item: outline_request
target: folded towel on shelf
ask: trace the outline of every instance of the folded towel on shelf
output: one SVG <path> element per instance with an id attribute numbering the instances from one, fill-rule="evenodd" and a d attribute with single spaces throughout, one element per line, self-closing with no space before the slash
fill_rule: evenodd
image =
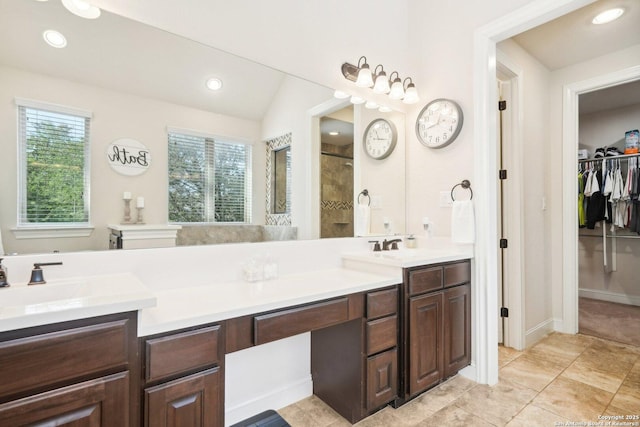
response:
<path id="1" fill-rule="evenodd" d="M 453 243 L 475 243 L 475 223 L 473 203 L 470 199 L 465 201 L 453 201 L 452 207 L 451 228 L 451 238 Z"/>
<path id="2" fill-rule="evenodd" d="M 357 204 L 355 214 L 355 236 L 366 236 L 370 234 L 370 206 L 362 204 Z"/>

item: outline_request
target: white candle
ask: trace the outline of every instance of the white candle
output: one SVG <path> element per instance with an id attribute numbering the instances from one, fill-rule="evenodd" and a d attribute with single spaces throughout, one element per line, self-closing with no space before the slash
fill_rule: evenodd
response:
<path id="1" fill-rule="evenodd" d="M 126 200 L 131 200 L 132 197 L 131 192 L 124 192 L 123 195 L 123 199 Z"/>
<path id="2" fill-rule="evenodd" d="M 140 208 L 144 208 L 144 197 L 140 196 L 138 196 L 137 199 L 137 207 Z"/>

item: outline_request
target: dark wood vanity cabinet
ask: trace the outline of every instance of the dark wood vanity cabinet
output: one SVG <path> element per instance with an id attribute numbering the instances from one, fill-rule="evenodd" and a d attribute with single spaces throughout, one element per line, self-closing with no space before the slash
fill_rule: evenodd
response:
<path id="1" fill-rule="evenodd" d="M 136 343 L 137 313 L 124 313 L 0 333 L 0 426 L 53 425 L 76 425 L 118 427 L 138 425 L 138 410 L 137 399 L 130 399 L 137 394 L 139 369 L 137 361 Z"/>
<path id="2" fill-rule="evenodd" d="M 213 325 L 200 328 L 150 337 L 141 340 L 141 353 L 143 357 L 144 376 L 143 399 L 144 427 L 176 427 L 180 426 L 199 427 L 224 427 L 224 378 L 223 374 L 224 348 L 224 337 L 222 325 Z"/>
<path id="3" fill-rule="evenodd" d="M 403 318 L 401 329 L 401 336 L 406 344 L 402 347 L 400 380 L 401 384 L 400 399 L 396 404 L 401 404 L 412 397 L 436 385 L 470 363 L 471 334 L 470 329 L 471 322 L 470 289 L 470 260 L 444 264 L 410 268 L 404 270 L 405 282 L 401 291 Z"/>
<path id="4" fill-rule="evenodd" d="M 398 286 L 350 296 L 350 320 L 332 326 L 313 331 L 311 335 L 311 359 L 314 393 L 351 423 L 355 423 L 393 401 L 398 395 Z"/>

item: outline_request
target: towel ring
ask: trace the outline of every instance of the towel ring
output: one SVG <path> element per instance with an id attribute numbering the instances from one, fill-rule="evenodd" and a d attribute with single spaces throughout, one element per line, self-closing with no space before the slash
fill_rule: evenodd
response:
<path id="1" fill-rule="evenodd" d="M 459 186 L 470 191 L 470 199 L 468 200 L 472 200 L 473 196 L 473 190 L 472 192 L 470 181 L 465 179 L 460 183 L 457 184 L 452 187 L 451 192 L 451 198 L 454 202 L 455 201 L 454 192 L 455 188 Z"/>
<path id="2" fill-rule="evenodd" d="M 363 196 L 367 197 L 368 199 L 368 206 L 370 206 L 371 202 L 371 197 L 370 199 L 369 193 L 367 189 L 364 189 L 363 191 L 359 193 L 358 198 L 358 204 L 360 204 L 360 197 Z"/>

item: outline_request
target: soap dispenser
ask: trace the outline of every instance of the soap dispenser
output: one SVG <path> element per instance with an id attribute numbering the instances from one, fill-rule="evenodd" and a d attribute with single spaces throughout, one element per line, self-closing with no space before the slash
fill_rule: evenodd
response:
<path id="1" fill-rule="evenodd" d="M 2 265 L 2 262 L 3 258 L 0 258 L 0 287 L 6 287 L 10 286 L 8 282 L 8 276 L 6 268 Z"/>

